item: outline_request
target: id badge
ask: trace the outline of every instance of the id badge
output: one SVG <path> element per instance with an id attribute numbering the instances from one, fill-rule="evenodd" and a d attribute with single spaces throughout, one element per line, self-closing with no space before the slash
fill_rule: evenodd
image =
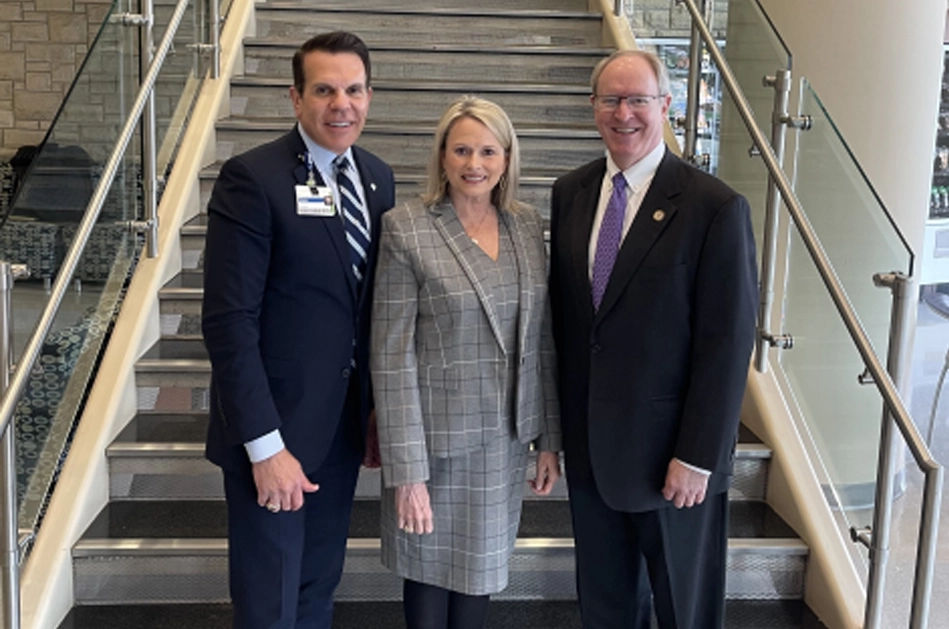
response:
<path id="1" fill-rule="evenodd" d="M 297 214 L 301 216 L 330 217 L 335 215 L 335 209 L 333 203 L 332 190 L 328 187 L 323 187 L 317 186 L 312 188 L 306 185 L 296 185 L 295 189 Z"/>

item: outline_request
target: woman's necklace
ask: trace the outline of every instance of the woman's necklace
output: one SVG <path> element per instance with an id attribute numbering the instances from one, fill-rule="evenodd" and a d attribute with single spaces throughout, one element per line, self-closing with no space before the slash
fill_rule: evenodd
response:
<path id="1" fill-rule="evenodd" d="M 469 234 L 470 240 L 475 244 L 480 246 L 480 243 L 476 235 L 480 234 L 480 230 L 486 219 L 487 215 L 492 211 L 490 207 L 484 211 L 481 218 L 478 223 L 474 228 Z"/>

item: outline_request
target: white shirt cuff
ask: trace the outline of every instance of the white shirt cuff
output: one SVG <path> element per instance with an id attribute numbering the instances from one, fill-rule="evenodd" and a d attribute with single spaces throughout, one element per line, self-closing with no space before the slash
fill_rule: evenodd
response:
<path id="1" fill-rule="evenodd" d="M 685 462 L 680 459 L 676 458 L 678 462 L 687 468 L 691 470 L 702 474 L 708 476 L 711 474 L 711 471 L 689 464 Z"/>
<path id="2" fill-rule="evenodd" d="M 245 443 L 244 445 L 250 459 L 251 463 L 257 463 L 273 456 L 285 447 L 284 443 L 278 429 L 273 431 L 251 441 Z"/>

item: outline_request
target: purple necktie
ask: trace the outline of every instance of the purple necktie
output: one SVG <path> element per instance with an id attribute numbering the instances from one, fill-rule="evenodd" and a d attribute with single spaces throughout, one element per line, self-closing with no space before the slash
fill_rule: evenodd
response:
<path id="1" fill-rule="evenodd" d="M 619 249 L 622 238 L 622 232 L 627 202 L 625 175 L 620 171 L 613 178 L 613 191 L 607 205 L 599 231 L 595 253 L 592 275 L 592 298 L 595 311 L 598 310 L 607 286 Z"/>

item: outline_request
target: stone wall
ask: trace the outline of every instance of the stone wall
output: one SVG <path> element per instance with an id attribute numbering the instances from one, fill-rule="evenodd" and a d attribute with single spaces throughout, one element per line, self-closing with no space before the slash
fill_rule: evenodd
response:
<path id="1" fill-rule="evenodd" d="M 19 146 L 39 143 L 43 138 L 111 4 L 112 0 L 0 0 L 0 159 L 9 158 Z"/>
<path id="2" fill-rule="evenodd" d="M 689 38 L 691 29 L 691 22 L 690 15 L 684 4 L 677 3 L 673 0 L 626 0 L 626 12 L 632 26 L 633 32 L 637 38 L 652 38 L 657 37 L 670 38 Z M 726 26 L 728 0 L 715 0 L 713 6 L 712 30 L 718 37 L 723 34 Z"/>

